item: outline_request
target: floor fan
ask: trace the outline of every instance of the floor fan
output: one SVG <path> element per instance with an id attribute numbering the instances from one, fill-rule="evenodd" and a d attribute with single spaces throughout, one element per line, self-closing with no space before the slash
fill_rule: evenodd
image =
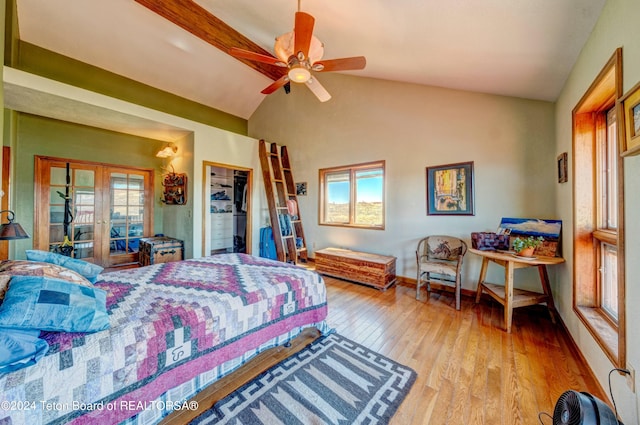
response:
<path id="1" fill-rule="evenodd" d="M 612 409 L 601 400 L 588 393 L 570 390 L 563 393 L 559 398 L 555 405 L 553 417 L 553 425 L 623 425 L 622 422 L 618 421 L 615 414 Z"/>

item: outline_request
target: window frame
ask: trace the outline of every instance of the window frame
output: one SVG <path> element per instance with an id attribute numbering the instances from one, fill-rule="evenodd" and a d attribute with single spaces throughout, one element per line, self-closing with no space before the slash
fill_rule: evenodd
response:
<path id="1" fill-rule="evenodd" d="M 617 229 L 612 228 L 602 221 L 601 209 L 604 205 L 600 196 L 606 182 L 598 172 L 597 164 L 601 157 L 599 149 L 608 131 L 607 112 L 615 107 L 617 117 L 621 117 L 622 75 L 622 49 L 618 47 L 572 112 L 573 130 L 573 287 L 573 308 L 578 317 L 616 367 L 625 367 L 626 363 L 625 277 L 624 272 L 624 190 L 624 172 L 622 158 L 619 154 L 623 134 L 618 127 L 616 144 L 618 148 L 615 159 L 617 168 Z M 617 264 L 618 322 L 602 307 L 601 255 L 603 242 L 617 248 Z"/>
<path id="2" fill-rule="evenodd" d="M 318 219 L 319 225 L 327 226 L 359 228 L 364 229 L 381 230 L 385 230 L 385 217 L 386 203 L 385 199 L 386 187 L 386 164 L 385 160 L 356 164 L 319 169 L 319 205 Z M 382 223 L 378 226 L 365 225 L 355 223 L 356 200 L 357 195 L 354 189 L 356 186 L 355 181 L 355 174 L 359 171 L 369 170 L 380 169 L 382 172 Z M 349 172 L 349 181 L 351 186 L 349 204 L 349 223 L 339 223 L 327 222 L 325 216 L 325 207 L 327 186 L 326 179 L 326 175 L 339 172 Z"/>

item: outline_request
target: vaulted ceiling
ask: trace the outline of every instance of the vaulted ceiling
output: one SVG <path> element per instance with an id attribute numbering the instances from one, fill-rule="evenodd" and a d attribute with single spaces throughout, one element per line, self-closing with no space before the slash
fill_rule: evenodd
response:
<path id="1" fill-rule="evenodd" d="M 325 59 L 363 55 L 368 59 L 365 70 L 344 72 L 352 75 L 549 101 L 556 99 L 606 0 L 403 0 L 396 2 L 381 0 L 301 0 L 300 9 L 316 17 L 314 33 L 325 45 Z M 226 53 L 150 9 L 149 4 L 177 7 L 177 15 L 186 13 L 183 0 L 17 0 L 20 37 L 25 41 L 241 117 L 249 118 L 265 97 L 259 92 L 272 82 L 271 78 Z M 195 6 L 212 15 L 215 19 L 200 19 L 193 24 L 206 32 L 219 33 L 227 31 L 219 19 L 268 53 L 272 53 L 274 37 L 293 30 L 294 15 L 298 8 L 297 0 L 195 0 Z M 241 39 L 232 34 L 226 41 L 232 43 Z M 295 95 L 298 88 L 294 86 L 290 95 Z"/>

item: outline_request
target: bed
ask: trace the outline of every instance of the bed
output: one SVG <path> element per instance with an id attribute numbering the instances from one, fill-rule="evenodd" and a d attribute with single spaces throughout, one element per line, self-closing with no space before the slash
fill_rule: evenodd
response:
<path id="1" fill-rule="evenodd" d="M 106 291 L 106 304 L 110 327 L 106 330 L 90 333 L 44 332 L 39 336 L 49 344 L 49 352 L 34 365 L 12 372 L 0 374 L 0 424 L 113 424 L 118 423 L 155 424 L 176 409 L 189 409 L 188 400 L 203 389 L 235 370 L 262 351 L 288 342 L 308 327 L 316 327 L 322 335 L 330 331 L 325 322 L 327 310 L 325 284 L 318 274 L 296 266 L 243 254 L 223 254 L 214 256 L 100 274 L 94 285 Z"/>

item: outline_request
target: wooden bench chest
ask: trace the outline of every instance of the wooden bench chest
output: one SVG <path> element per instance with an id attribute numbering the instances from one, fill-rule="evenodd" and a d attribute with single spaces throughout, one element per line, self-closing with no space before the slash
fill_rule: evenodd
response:
<path id="1" fill-rule="evenodd" d="M 375 254 L 336 248 L 325 248 L 315 252 L 315 257 L 316 271 L 319 273 L 372 286 L 384 290 L 396 282 L 396 257 Z"/>
<path id="2" fill-rule="evenodd" d="M 144 266 L 161 263 L 176 261 L 184 260 L 184 245 L 182 240 L 180 240 L 168 237 L 152 237 L 148 238 L 141 238 L 139 244 L 139 265 Z"/>

